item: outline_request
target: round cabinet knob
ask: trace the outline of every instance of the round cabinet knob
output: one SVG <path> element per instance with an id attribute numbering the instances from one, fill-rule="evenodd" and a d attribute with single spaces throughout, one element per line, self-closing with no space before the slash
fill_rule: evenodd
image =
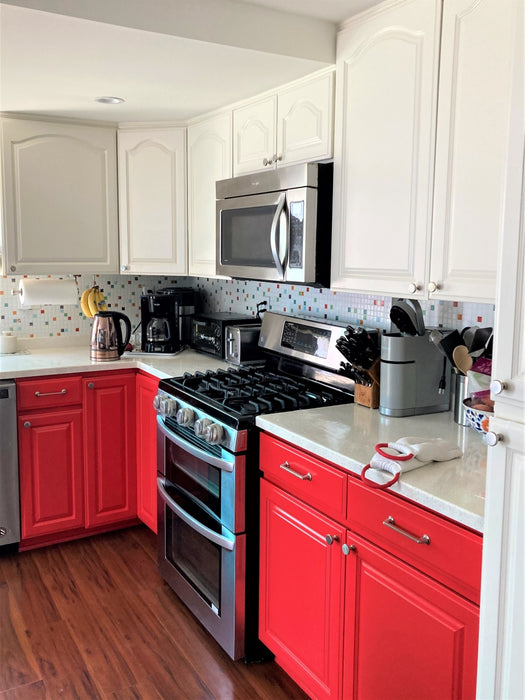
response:
<path id="1" fill-rule="evenodd" d="M 414 293 L 415 293 L 421 289 L 420 285 L 414 284 L 416 283 L 410 283 L 408 287 L 408 292 L 413 294 Z"/>
<path id="2" fill-rule="evenodd" d="M 500 434 L 495 433 L 492 431 L 490 431 L 485 434 L 485 439 L 484 437 L 485 442 L 487 445 L 493 447 L 499 442 L 503 441 L 503 436 Z"/>
<path id="3" fill-rule="evenodd" d="M 128 266 L 126 265 L 121 265 L 121 271 L 123 272 L 127 270 L 128 268 Z"/>
<path id="4" fill-rule="evenodd" d="M 25 421 L 23 425 L 25 429 L 26 428 L 30 428 L 31 427 L 31 423 L 29 421 Z"/>
<path id="5" fill-rule="evenodd" d="M 224 437 L 224 429 L 221 425 L 214 423 L 210 424 L 205 431 L 204 438 L 208 444 L 217 445 L 221 443 Z"/>
<path id="6" fill-rule="evenodd" d="M 195 422 L 196 416 L 195 412 L 191 409 L 187 407 L 181 407 L 177 412 L 176 416 L 176 420 L 179 425 L 183 427 L 188 427 L 192 426 Z"/>
<path id="7" fill-rule="evenodd" d="M 326 535 L 325 539 L 328 545 L 332 545 L 334 542 L 339 540 L 339 537 L 336 535 Z"/>
<path id="8" fill-rule="evenodd" d="M 356 546 L 352 544 L 352 545 L 343 544 L 342 549 L 342 551 L 344 555 L 348 555 L 351 551 L 354 552 L 358 551 L 357 550 Z"/>
<path id="9" fill-rule="evenodd" d="M 168 397 L 161 397 L 159 401 L 159 412 L 162 416 L 166 417 L 170 417 L 176 414 L 178 407 L 178 405 L 176 401 Z"/>
<path id="10" fill-rule="evenodd" d="M 15 265 L 11 265 L 10 268 L 10 272 L 16 272 L 16 267 Z"/>
<path id="11" fill-rule="evenodd" d="M 204 419 L 199 419 L 195 421 L 194 425 L 194 429 L 195 435 L 204 439 L 205 439 L 205 434 L 206 430 L 212 423 L 211 419 L 203 418 Z"/>
<path id="12" fill-rule="evenodd" d="M 493 380 L 490 384 L 490 390 L 493 395 L 498 395 L 500 394 L 504 391 L 508 389 L 508 384 L 499 380 Z"/>
<path id="13" fill-rule="evenodd" d="M 95 386 L 93 382 L 89 382 L 87 386 L 89 390 L 90 389 L 94 389 L 94 385 Z"/>
<path id="14" fill-rule="evenodd" d="M 283 160 L 283 156 L 282 155 L 274 154 L 272 160 L 272 162 L 279 162 Z"/>
<path id="15" fill-rule="evenodd" d="M 431 281 L 432 282 L 429 282 L 427 287 L 428 291 L 428 292 L 433 293 L 437 291 L 441 288 L 439 284 L 435 282 Z"/>
<path id="16" fill-rule="evenodd" d="M 266 166 L 271 165 L 273 159 L 269 159 L 265 157 L 263 160 L 263 165 Z"/>

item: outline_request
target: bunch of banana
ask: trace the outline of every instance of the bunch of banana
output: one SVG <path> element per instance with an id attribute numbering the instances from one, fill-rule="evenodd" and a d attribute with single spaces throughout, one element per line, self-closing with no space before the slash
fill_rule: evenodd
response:
<path id="1" fill-rule="evenodd" d="M 105 298 L 98 285 L 92 287 L 87 289 L 83 292 L 80 300 L 80 304 L 83 312 L 88 318 L 90 318 L 100 311 L 107 311 L 108 309 Z"/>

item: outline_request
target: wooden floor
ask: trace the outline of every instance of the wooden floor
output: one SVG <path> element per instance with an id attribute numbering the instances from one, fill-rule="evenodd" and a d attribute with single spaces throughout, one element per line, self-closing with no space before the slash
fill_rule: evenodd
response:
<path id="1" fill-rule="evenodd" d="M 272 662 L 248 665 L 230 659 L 185 608 L 157 572 L 155 536 L 143 526 L 23 553 L 0 556 L 0 700 L 49 698 L 156 699 L 233 699 L 304 700 L 307 696 Z"/>

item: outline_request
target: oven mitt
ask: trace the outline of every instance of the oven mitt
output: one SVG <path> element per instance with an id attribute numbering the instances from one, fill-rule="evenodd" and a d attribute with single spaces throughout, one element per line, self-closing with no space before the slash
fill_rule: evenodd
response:
<path id="1" fill-rule="evenodd" d="M 398 480 L 401 473 L 409 471 L 428 464 L 433 461 L 447 461 L 462 456 L 462 452 L 459 447 L 441 438 L 424 438 L 411 436 L 398 439 L 397 441 L 376 446 L 376 451 L 369 464 L 364 467 L 361 473 L 362 480 L 375 488 L 387 488 Z M 393 475 L 393 479 L 383 484 L 371 481 L 364 476 L 369 468 L 387 472 Z M 390 452 L 383 451 L 386 447 Z"/>

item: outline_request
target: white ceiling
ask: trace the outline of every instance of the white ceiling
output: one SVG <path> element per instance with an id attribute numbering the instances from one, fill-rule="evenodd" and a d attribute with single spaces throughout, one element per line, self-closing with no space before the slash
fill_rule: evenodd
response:
<path id="1" fill-rule="evenodd" d="M 103 120 L 117 122 L 154 121 L 173 122 L 182 121 L 286 83 L 334 62 L 336 24 L 378 0 L 126 0 L 125 6 L 117 0 L 6 0 L 0 3 L 0 111 Z M 127 101 L 118 105 L 102 105 L 93 101 L 100 95 L 118 95 Z"/>

